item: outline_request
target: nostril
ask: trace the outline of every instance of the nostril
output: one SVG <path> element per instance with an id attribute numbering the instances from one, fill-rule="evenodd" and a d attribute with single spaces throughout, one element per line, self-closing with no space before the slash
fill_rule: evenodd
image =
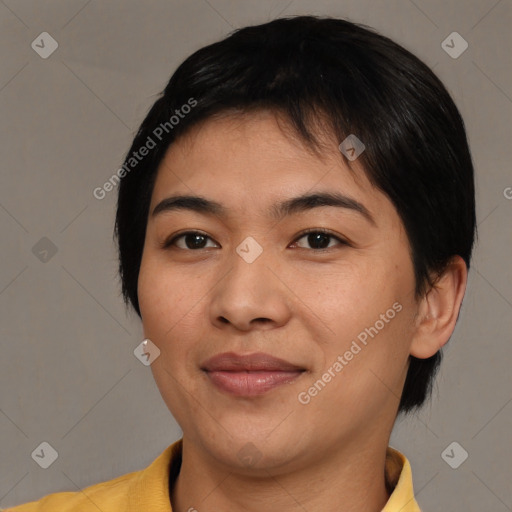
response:
<path id="1" fill-rule="evenodd" d="M 267 318 L 257 318 L 253 320 L 255 321 L 254 322 L 268 323 L 271 320 Z"/>

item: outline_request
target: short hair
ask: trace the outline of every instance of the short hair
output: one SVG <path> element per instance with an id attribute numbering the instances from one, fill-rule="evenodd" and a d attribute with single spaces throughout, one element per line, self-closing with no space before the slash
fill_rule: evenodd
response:
<path id="1" fill-rule="evenodd" d="M 445 87 L 427 65 L 403 47 L 368 26 L 330 17 L 292 16 L 238 29 L 222 40 L 199 49 L 181 63 L 141 124 L 123 164 L 124 176 L 119 186 L 114 236 L 118 240 L 119 266 L 124 301 L 140 315 L 137 286 L 151 196 L 158 167 L 171 143 L 200 123 L 219 115 L 265 110 L 283 114 L 297 136 L 310 148 L 320 148 L 319 125 L 339 142 L 354 133 L 366 148 L 358 158 L 369 181 L 391 200 L 407 231 L 415 277 L 415 297 L 419 298 L 428 291 L 454 255 L 461 256 L 469 268 L 476 229 L 473 167 L 462 117 Z M 410 363 L 397 414 L 420 408 L 431 393 L 433 381 L 443 356 L 440 350 L 430 358 L 420 359 L 410 355 Z M 132 155 L 151 141 L 154 146 L 144 158 L 135 161 Z M 350 161 L 340 150 L 340 156 L 350 168 Z"/>

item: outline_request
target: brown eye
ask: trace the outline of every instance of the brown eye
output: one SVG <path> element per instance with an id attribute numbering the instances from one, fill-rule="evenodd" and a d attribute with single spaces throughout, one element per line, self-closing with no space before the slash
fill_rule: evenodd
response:
<path id="1" fill-rule="evenodd" d="M 175 246 L 180 249 L 187 250 L 195 250 L 207 248 L 206 247 L 207 240 L 211 240 L 211 238 L 205 234 L 200 232 L 192 231 L 182 233 L 174 237 L 170 240 L 165 243 L 164 248 L 167 248 L 171 246 Z"/>
<path id="2" fill-rule="evenodd" d="M 327 231 L 323 230 L 316 229 L 312 229 L 303 233 L 300 237 L 296 239 L 295 244 L 297 244 L 299 240 L 305 239 L 312 249 L 320 250 L 335 247 L 329 243 L 332 241 L 337 241 L 339 245 L 350 245 L 346 241 L 337 236 L 334 235 Z M 307 247 L 302 247 L 298 246 L 301 248 L 309 248 Z"/>

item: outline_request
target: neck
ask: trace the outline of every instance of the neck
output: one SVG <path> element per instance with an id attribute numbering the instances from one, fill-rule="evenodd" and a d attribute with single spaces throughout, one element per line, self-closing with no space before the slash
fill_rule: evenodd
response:
<path id="1" fill-rule="evenodd" d="M 288 470 L 268 468 L 256 476 L 238 472 L 236 468 L 224 466 L 202 452 L 197 446 L 184 437 L 181 469 L 171 493 L 172 512 L 206 512 L 212 510 L 232 510 L 280 512 L 296 511 L 300 506 L 305 510 L 336 510 L 342 512 L 380 512 L 389 498 L 384 475 L 386 450 L 387 444 L 368 445 L 361 449 L 357 442 L 332 453 L 326 454 Z"/>

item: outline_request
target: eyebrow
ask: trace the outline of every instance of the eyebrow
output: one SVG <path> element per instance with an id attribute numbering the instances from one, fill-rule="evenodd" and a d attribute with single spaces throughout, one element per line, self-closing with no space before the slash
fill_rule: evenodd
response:
<path id="1" fill-rule="evenodd" d="M 376 222 L 366 207 L 361 203 L 352 198 L 336 192 L 316 192 L 318 193 L 305 194 L 277 203 L 271 206 L 268 212 L 269 216 L 277 220 L 280 220 L 287 216 L 311 210 L 315 208 L 328 206 L 346 209 L 354 211 L 360 214 L 368 221 L 376 227 Z M 220 217 L 226 217 L 229 211 L 221 204 L 215 201 L 199 196 L 185 195 L 177 195 L 166 198 L 159 202 L 153 210 L 151 216 L 154 217 L 164 212 L 179 210 L 186 210 L 193 211 L 198 213 Z"/>

